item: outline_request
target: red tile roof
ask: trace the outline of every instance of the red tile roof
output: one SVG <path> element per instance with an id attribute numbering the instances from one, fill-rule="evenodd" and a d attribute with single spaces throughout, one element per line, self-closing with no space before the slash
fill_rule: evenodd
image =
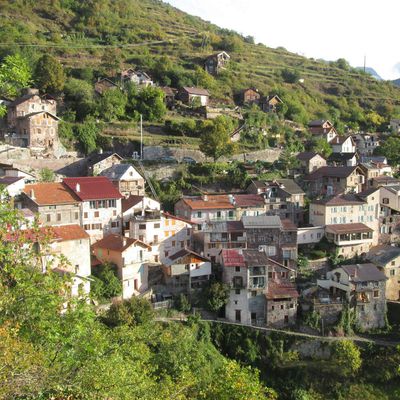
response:
<path id="1" fill-rule="evenodd" d="M 89 235 L 87 233 L 81 226 L 77 225 L 64 225 L 62 226 L 55 226 L 51 227 L 51 230 L 54 231 L 56 238 L 57 238 L 62 241 L 78 240 L 85 239 L 89 239 Z"/>
<path id="2" fill-rule="evenodd" d="M 241 254 L 239 250 L 231 249 L 224 249 L 221 251 L 221 255 L 223 262 L 224 267 L 234 267 L 239 266 L 244 267 L 246 266 L 243 254 Z"/>
<path id="3" fill-rule="evenodd" d="M 105 237 L 99 241 L 93 244 L 92 247 L 94 249 L 98 248 L 122 252 L 128 248 L 133 245 L 138 245 L 144 248 L 151 249 L 151 247 L 145 243 L 137 239 L 129 238 L 116 234 L 110 234 Z"/>
<path id="4" fill-rule="evenodd" d="M 30 184 L 25 186 L 23 192 L 37 204 L 41 205 L 74 204 L 79 203 L 79 199 L 67 186 L 62 183 L 38 183 L 36 184 Z"/>
<path id="5" fill-rule="evenodd" d="M 94 177 L 87 177 L 65 178 L 62 182 L 66 185 L 83 201 L 91 200 L 110 199 L 119 199 L 123 197 L 108 178 L 101 176 Z"/>
<path id="6" fill-rule="evenodd" d="M 122 198 L 121 205 L 122 203 L 122 212 L 125 212 L 136 205 L 142 202 L 144 196 L 135 195 L 131 195 L 127 198 Z"/>
<path id="7" fill-rule="evenodd" d="M 294 284 L 293 284 L 289 282 L 283 282 L 279 283 L 275 282 L 269 282 L 268 285 L 267 293 L 266 294 L 266 298 L 270 300 L 284 298 L 297 298 L 300 296 L 299 295 Z"/>
<path id="8" fill-rule="evenodd" d="M 162 215 L 166 218 L 175 219 L 175 220 L 184 222 L 191 225 L 194 225 L 195 223 L 187 219 L 180 217 L 174 215 L 167 212 L 163 212 Z"/>

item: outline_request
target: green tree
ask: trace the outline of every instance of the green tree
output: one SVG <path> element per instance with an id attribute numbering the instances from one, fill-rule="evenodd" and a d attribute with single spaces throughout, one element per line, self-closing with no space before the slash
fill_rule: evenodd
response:
<path id="1" fill-rule="evenodd" d="M 317 138 L 313 140 L 312 145 L 312 151 L 322 155 L 323 157 L 327 158 L 331 155 L 333 150 L 329 144 L 325 139 L 321 138 Z"/>
<path id="2" fill-rule="evenodd" d="M 332 348 L 332 361 L 335 362 L 335 365 L 342 375 L 346 376 L 348 374 L 352 375 L 356 373 L 360 368 L 362 363 L 361 354 L 360 350 L 354 342 L 350 340 L 340 340 L 333 343 Z"/>
<path id="3" fill-rule="evenodd" d="M 144 120 L 151 121 L 159 121 L 163 119 L 165 115 L 167 110 L 166 106 L 164 102 L 164 93 L 158 88 L 150 86 L 142 89 L 138 91 L 132 86 L 128 90 L 128 110 L 141 114 L 142 114 Z"/>
<path id="4" fill-rule="evenodd" d="M 42 169 L 41 169 L 39 173 L 39 177 L 41 182 L 54 182 L 55 178 L 55 176 L 54 171 L 46 167 Z"/>
<path id="5" fill-rule="evenodd" d="M 228 285 L 219 282 L 215 282 L 210 285 L 207 291 L 207 305 L 210 310 L 217 313 L 220 309 L 226 305 L 229 299 L 230 290 Z"/>
<path id="6" fill-rule="evenodd" d="M 200 149 L 205 155 L 213 158 L 215 163 L 221 156 L 228 156 L 234 153 L 235 148 L 234 144 L 230 141 L 230 135 L 233 130 L 233 126 L 230 120 L 223 116 L 219 116 L 214 120 L 212 125 L 202 133 L 201 138 Z"/>
<path id="7" fill-rule="evenodd" d="M 127 97 L 125 93 L 118 89 L 113 90 L 108 90 L 104 92 L 99 101 L 98 108 L 98 114 L 103 117 L 104 120 L 109 122 L 114 120 L 121 119 L 125 114 L 125 110 L 127 103 Z"/>
<path id="8" fill-rule="evenodd" d="M 91 286 L 91 291 L 93 295 L 96 299 L 110 299 L 113 297 L 121 296 L 122 292 L 122 286 L 120 281 L 118 278 L 116 268 L 110 264 L 107 263 L 100 266 L 96 267 L 95 271 L 93 275 L 94 281 Z"/>
<path id="9" fill-rule="evenodd" d="M 395 135 L 397 136 L 391 136 L 384 141 L 383 142 L 379 148 L 379 153 L 383 155 L 388 159 L 389 163 L 394 165 L 397 166 L 400 164 L 400 136 Z"/>
<path id="10" fill-rule="evenodd" d="M 281 72 L 281 75 L 283 79 L 286 83 L 297 83 L 300 78 L 300 73 L 296 70 L 283 69 Z"/>
<path id="11" fill-rule="evenodd" d="M 49 54 L 44 54 L 37 62 L 34 75 L 36 84 L 42 92 L 47 93 L 58 93 L 62 91 L 64 87 L 66 78 L 62 64 L 54 57 Z"/>
<path id="12" fill-rule="evenodd" d="M 64 88 L 65 96 L 65 100 L 67 104 L 76 114 L 77 119 L 80 121 L 84 120 L 87 116 L 94 113 L 95 107 L 93 87 L 90 83 L 84 80 L 73 78 L 69 78 L 66 83 Z"/>
<path id="13" fill-rule="evenodd" d="M 28 61 L 24 57 L 17 53 L 18 54 L 10 55 L 6 56 L 3 62 L 0 66 L 0 94 L 7 97 L 15 97 L 19 94 L 21 89 L 29 86 L 31 82 L 31 70 Z"/>
<path id="14" fill-rule="evenodd" d="M 98 126 L 93 118 L 87 117 L 82 124 L 78 124 L 75 128 L 75 135 L 83 152 L 86 154 L 93 152 L 96 148 L 96 142 L 99 131 Z"/>

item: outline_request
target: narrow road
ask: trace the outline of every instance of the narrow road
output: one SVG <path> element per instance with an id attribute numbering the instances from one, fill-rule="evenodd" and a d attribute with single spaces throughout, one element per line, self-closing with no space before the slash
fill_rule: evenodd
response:
<path id="1" fill-rule="evenodd" d="M 241 324 L 222 320 L 217 320 L 201 319 L 201 321 L 208 322 L 230 325 L 244 327 L 261 331 L 283 333 L 283 334 L 307 338 L 330 342 L 334 341 L 347 340 L 351 340 L 355 342 L 364 343 L 371 343 L 377 345 L 389 347 L 394 347 L 400 345 L 400 341 L 387 341 L 389 340 L 376 339 L 358 336 L 339 336 L 341 337 L 315 335 L 299 332 L 263 327 L 257 327 L 257 326 Z M 159 317 L 154 320 L 161 322 L 182 322 L 187 320 L 187 318 L 181 318 L 173 317 L 169 318 L 165 317 Z"/>

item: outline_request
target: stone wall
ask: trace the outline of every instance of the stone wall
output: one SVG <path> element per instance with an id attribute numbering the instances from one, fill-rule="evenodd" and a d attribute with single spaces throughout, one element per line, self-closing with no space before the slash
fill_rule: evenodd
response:
<path id="1" fill-rule="evenodd" d="M 314 305 L 314 310 L 318 313 L 319 313 L 324 322 L 324 324 L 329 325 L 333 325 L 337 323 L 339 319 L 341 313 L 343 309 L 343 304 L 341 303 L 326 304 L 318 303 Z"/>

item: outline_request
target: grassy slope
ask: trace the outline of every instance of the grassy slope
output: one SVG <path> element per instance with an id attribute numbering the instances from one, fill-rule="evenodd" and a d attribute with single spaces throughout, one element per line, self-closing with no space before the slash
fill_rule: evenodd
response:
<path id="1" fill-rule="evenodd" d="M 0 48 L 4 52 L 16 47 L 10 45 L 15 42 L 41 45 L 45 47 L 24 47 L 23 51 L 34 58 L 44 51 L 55 52 L 65 65 L 72 68 L 85 66 L 98 67 L 104 54 L 112 50 L 104 46 L 122 46 L 122 55 L 125 61 L 130 61 L 146 66 L 150 60 L 165 54 L 175 63 L 191 70 L 219 45 L 200 47 L 204 38 L 223 37 L 227 32 L 196 17 L 191 16 L 157 0 L 96 0 L 81 2 L 74 0 L 42 0 L 38 2 L 30 0 L 0 0 L 0 42 L 11 44 Z M 266 93 L 277 90 L 280 94 L 287 94 L 303 104 L 310 117 L 329 117 L 329 106 L 340 108 L 344 103 L 347 110 L 359 105 L 366 111 L 374 109 L 379 111 L 383 106 L 394 111 L 400 103 L 400 89 L 387 82 L 378 82 L 371 77 L 360 72 L 343 70 L 331 64 L 302 57 L 282 49 L 272 49 L 265 46 L 241 42 L 239 50 L 230 52 L 232 59 L 230 71 L 226 76 L 220 78 L 212 94 L 222 99 L 229 99 L 234 92 L 247 86 L 255 86 Z M 288 84 L 283 82 L 279 72 L 285 68 L 299 71 L 305 84 Z M 46 47 L 49 42 L 59 47 Z"/>

